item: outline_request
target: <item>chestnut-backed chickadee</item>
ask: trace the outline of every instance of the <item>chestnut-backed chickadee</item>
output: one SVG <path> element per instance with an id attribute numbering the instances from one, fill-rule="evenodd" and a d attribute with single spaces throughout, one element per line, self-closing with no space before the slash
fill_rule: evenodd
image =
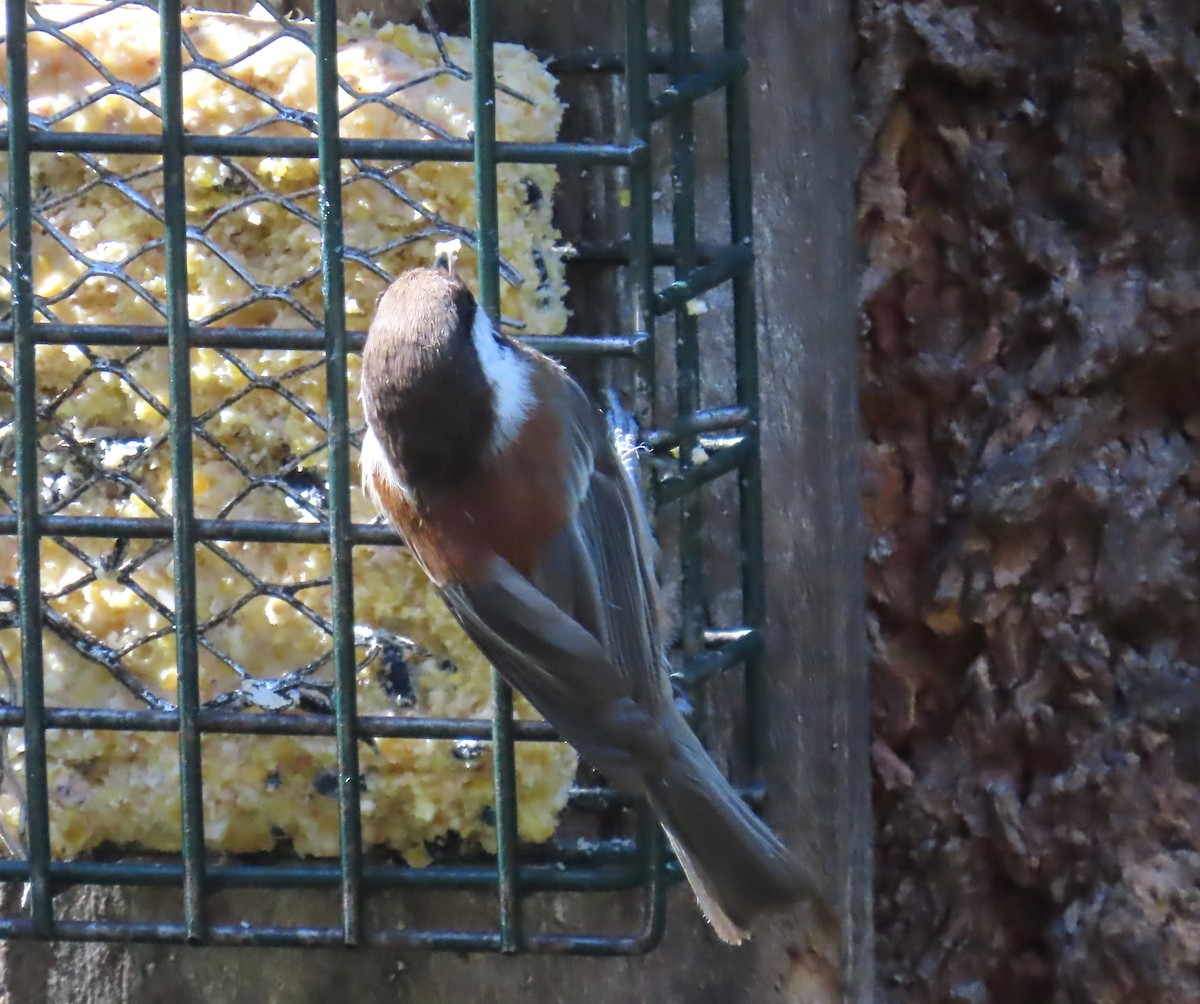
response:
<path id="1" fill-rule="evenodd" d="M 368 426 L 361 453 L 363 486 L 381 513 L 396 527 L 466 631 L 493 664 L 593 766 L 619 788 L 649 799 L 708 919 L 724 942 L 740 943 L 756 913 L 792 903 L 809 890 L 802 866 L 739 797 L 702 747 L 674 704 L 665 661 L 659 591 L 653 567 L 654 546 L 639 494 L 608 439 L 602 415 L 560 365 L 498 332 L 454 270 L 452 257 L 440 253 L 433 268 L 415 268 L 398 277 L 379 299 L 363 354 L 361 390 Z"/>

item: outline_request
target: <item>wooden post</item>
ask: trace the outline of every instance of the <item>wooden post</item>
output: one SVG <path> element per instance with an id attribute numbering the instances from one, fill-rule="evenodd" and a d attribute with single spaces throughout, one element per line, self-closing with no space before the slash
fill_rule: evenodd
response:
<path id="1" fill-rule="evenodd" d="M 870 779 L 868 759 L 868 691 L 865 662 L 859 463 L 860 437 L 857 397 L 857 269 L 854 241 L 854 179 L 848 4 L 841 0 L 788 3 L 754 0 L 747 48 L 753 83 L 753 143 L 756 183 L 755 217 L 762 358 L 763 462 L 767 518 L 768 594 L 774 701 L 782 706 L 772 725 L 778 749 L 796 749 L 795 765 L 776 764 L 776 776 L 768 779 L 774 806 L 787 813 L 813 862 L 822 866 L 838 928 L 821 932 L 836 944 L 839 990 L 810 987 L 829 957 L 811 967 L 799 962 L 788 971 L 797 989 L 787 1000 L 869 1001 L 873 991 Z"/>
<path id="2" fill-rule="evenodd" d="M 619 959 L 471 956 L 367 950 L 211 949 L 141 945 L 5 944 L 2 951 L 4 997 L 14 1004 L 172 1001 L 176 1004 L 355 1001 L 508 1002 L 523 998 L 589 1004 L 621 1001 L 864 1004 L 872 999 L 870 810 L 861 541 L 859 530 L 857 377 L 850 25 L 846 0 L 752 0 L 749 22 L 762 370 L 764 479 L 766 488 L 771 707 L 770 821 L 813 863 L 828 896 L 830 911 L 806 907 L 763 928 L 748 945 L 734 950 L 717 944 L 682 888 L 673 892 L 666 940 L 660 949 L 646 958 Z M 598 13 L 593 3 L 531 0 L 518 21 L 506 19 L 504 35 L 514 38 L 522 24 L 569 45 L 582 45 Z M 82 890 L 66 894 L 75 917 L 122 909 L 125 900 L 177 912 L 177 895 L 142 892 L 97 896 Z M 273 894 L 272 913 L 280 921 L 308 912 L 307 893 Z M 455 895 L 432 907 L 425 920 L 455 925 Z M 702 189 L 721 195 L 721 185 L 702 179 Z"/>

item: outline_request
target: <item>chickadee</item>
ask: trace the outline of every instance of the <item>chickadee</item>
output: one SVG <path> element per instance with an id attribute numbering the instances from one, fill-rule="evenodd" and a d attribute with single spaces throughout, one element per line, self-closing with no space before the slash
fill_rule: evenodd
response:
<path id="1" fill-rule="evenodd" d="M 414 268 L 397 278 L 378 300 L 363 355 L 361 389 L 368 425 L 360 456 L 364 490 L 405 541 L 470 637 L 510 683 L 523 694 L 576 750 L 620 789 L 650 800 L 704 912 L 720 939 L 737 945 L 756 913 L 792 903 L 809 891 L 803 867 L 733 791 L 674 705 L 665 661 L 660 597 L 653 566 L 654 546 L 639 494 L 608 440 L 602 415 L 564 368 L 498 331 L 453 269 L 453 257 L 439 252 L 433 268 Z"/>

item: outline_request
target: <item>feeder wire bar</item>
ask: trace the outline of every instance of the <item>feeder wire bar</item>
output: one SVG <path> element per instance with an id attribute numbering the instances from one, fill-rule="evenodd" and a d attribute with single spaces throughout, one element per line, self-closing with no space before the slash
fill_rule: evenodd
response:
<path id="1" fill-rule="evenodd" d="M 18 589 L 21 631 L 23 722 L 26 762 L 25 799 L 26 803 L 25 832 L 29 865 L 31 931 L 40 938 L 58 937 L 49 881 L 50 849 L 41 606 L 40 545 L 38 523 L 39 494 L 36 347 L 34 339 L 32 261 L 32 207 L 28 99 L 28 57 L 25 1 L 10 0 L 7 7 L 7 48 L 10 133 L 9 150 L 11 286 L 14 345 L 14 408 L 17 481 Z"/>
<path id="2" fill-rule="evenodd" d="M 492 0 L 471 0 L 469 14 L 473 67 L 472 78 L 475 120 L 473 138 L 477 218 L 478 278 L 481 306 L 493 324 L 498 324 L 500 316 L 497 186 L 497 145 L 496 141 L 493 19 Z M 523 946 L 516 854 L 518 844 L 512 689 L 493 667 L 492 674 L 493 710 L 493 763 L 496 819 L 498 903 L 501 951 L 513 954 Z"/>
<path id="3" fill-rule="evenodd" d="M 747 239 L 716 254 L 711 261 L 685 272 L 678 272 L 675 281 L 654 297 L 655 311 L 662 315 L 676 309 L 729 279 L 748 272 L 753 263 L 753 253 Z"/>
<path id="4" fill-rule="evenodd" d="M 745 73 L 749 65 L 744 54 L 724 53 L 714 57 L 706 68 L 689 74 L 688 67 L 694 54 L 679 51 L 678 45 L 672 52 L 672 83 L 653 100 L 651 110 L 652 117 L 658 119 L 669 115 L 682 105 L 693 103 L 703 97 L 723 89 L 734 76 Z"/>
<path id="5" fill-rule="evenodd" d="M 329 520 L 336 725 L 343 943 L 356 946 L 362 939 L 361 891 L 363 860 L 356 704 L 356 668 L 354 632 L 349 454 L 349 422 L 344 268 L 345 246 L 342 215 L 341 150 L 339 131 L 336 0 L 315 0 L 321 238 L 327 395 L 328 406 Z"/>
<path id="6" fill-rule="evenodd" d="M 732 275 L 733 321 L 737 399 L 749 409 L 749 427 L 759 428 L 758 324 L 755 303 L 753 259 L 753 199 L 750 144 L 749 78 L 745 73 L 733 76 L 726 86 L 727 171 L 729 180 L 730 244 L 747 249 L 751 261 Z M 751 452 L 738 466 L 742 604 L 743 624 L 759 631 L 766 618 L 764 517 L 760 445 L 756 435 L 751 442 Z M 746 654 L 744 691 L 747 712 L 746 751 L 751 777 L 757 777 L 768 757 L 768 716 L 762 647 Z M 746 38 L 746 0 L 723 0 L 723 48 L 730 54 L 744 54 Z"/>
<path id="7" fill-rule="evenodd" d="M 194 519 L 191 378 L 188 312 L 187 229 L 184 177 L 181 8 L 176 0 L 160 0 L 161 90 L 166 308 L 170 397 L 169 434 L 172 463 L 172 528 L 181 800 L 182 851 L 184 863 L 184 910 L 187 941 L 204 942 L 208 935 L 205 895 L 205 846 L 199 713 L 197 604 Z"/>
<path id="8" fill-rule="evenodd" d="M 243 349 L 324 350 L 326 338 L 324 331 L 283 328 L 222 327 L 217 328 L 192 325 L 190 332 L 190 348 Z M 80 344 L 133 347 L 167 345 L 167 329 L 161 326 L 143 325 L 86 325 L 44 321 L 35 325 L 34 340 L 37 345 L 75 345 Z M 547 354 L 556 356 L 611 357 L 641 357 L 649 346 L 645 332 L 632 333 L 587 335 L 577 334 L 551 335 L 522 335 L 522 342 Z M 366 339 L 365 331 L 346 332 L 346 349 L 352 353 L 360 353 Z M 0 324 L 0 344 L 13 342 L 12 324 Z"/>
<path id="9" fill-rule="evenodd" d="M 629 280 L 636 329 L 647 333 L 648 349 L 638 369 L 638 391 L 653 410 L 656 393 L 655 352 L 654 268 L 655 264 L 653 235 L 654 191 L 649 154 L 652 132 L 650 82 L 649 28 L 645 0 L 625 0 L 625 82 L 628 105 L 629 143 L 642 146 L 645 156 L 629 165 Z M 665 930 L 664 839 L 657 819 L 643 799 L 638 806 L 639 845 L 644 849 L 643 927 L 637 939 L 640 951 L 647 951 L 660 941 Z"/>
<path id="10" fill-rule="evenodd" d="M 514 143 L 496 143 L 496 161 L 502 163 L 531 164 L 575 164 L 583 166 L 624 166 L 642 156 L 643 148 L 637 144 L 624 145 L 592 143 Z M 341 141 L 342 156 L 362 160 L 381 160 L 417 163 L 429 161 L 468 163 L 473 161 L 474 147 L 470 140 L 414 140 L 346 138 Z M 319 140 L 315 137 L 188 135 L 183 140 L 184 155 L 229 157 L 248 156 L 312 159 L 319 157 Z M 151 134 L 68 133 L 38 129 L 31 132 L 30 149 L 35 152 L 156 155 L 166 152 L 162 137 Z M 8 130 L 1 129 L 0 142 L 7 142 Z"/>
<path id="11" fill-rule="evenodd" d="M 741 469 L 743 465 L 753 460 L 757 450 L 757 440 L 753 435 L 747 434 L 736 439 L 734 443 L 713 453 L 702 463 L 691 465 L 684 473 L 670 475 L 662 479 L 659 486 L 659 498 L 662 505 L 689 496 L 705 484 L 709 483 L 735 469 Z"/>
<path id="12" fill-rule="evenodd" d="M 208 941 L 213 945 L 237 947 L 331 947 L 341 945 L 341 926 L 300 926 L 213 924 Z M 501 936 L 494 931 L 377 929 L 369 932 L 365 942 L 368 946 L 413 951 L 494 952 L 503 950 Z M 55 937 L 62 941 L 177 943 L 185 940 L 186 926 L 177 923 L 145 921 L 63 921 L 58 922 Z M 531 934 L 526 939 L 526 950 L 551 955 L 611 956 L 643 953 L 647 949 L 638 936 Z M 22 918 L 0 917 L 0 938 L 39 938 L 31 922 Z"/>
<path id="13" fill-rule="evenodd" d="M 670 113 L 672 204 L 673 237 L 676 249 L 675 277 L 679 282 L 695 268 L 696 244 L 694 125 L 691 103 L 678 101 Z M 701 634 L 704 615 L 704 595 L 701 533 L 702 517 L 697 497 L 681 497 L 679 511 L 680 595 L 681 612 L 679 638 L 685 657 L 697 654 L 702 648 Z M 691 416 L 699 410 L 700 361 L 697 317 L 681 303 L 674 310 L 676 409 L 680 416 Z M 668 10 L 672 48 L 671 82 L 684 80 L 691 57 L 690 0 L 670 0 Z M 679 480 L 684 482 L 698 465 L 693 458 L 695 434 L 681 435 L 679 447 Z"/>

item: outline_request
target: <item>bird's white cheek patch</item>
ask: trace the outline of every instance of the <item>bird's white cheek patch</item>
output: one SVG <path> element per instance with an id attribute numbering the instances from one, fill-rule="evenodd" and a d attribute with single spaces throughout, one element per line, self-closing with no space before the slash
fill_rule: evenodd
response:
<path id="1" fill-rule="evenodd" d="M 398 476 L 387 458 L 381 445 L 369 426 L 365 433 L 360 453 L 360 466 L 362 486 L 378 510 L 383 511 L 374 486 L 376 480 L 383 481 L 406 498 L 411 497 L 408 488 Z"/>
<path id="2" fill-rule="evenodd" d="M 473 343 L 484 373 L 494 393 L 497 419 L 493 435 L 492 449 L 496 452 L 502 450 L 517 437 L 526 416 L 534 404 L 530 364 L 515 351 L 497 340 L 490 320 L 482 309 L 477 309 L 472 332 Z"/>

